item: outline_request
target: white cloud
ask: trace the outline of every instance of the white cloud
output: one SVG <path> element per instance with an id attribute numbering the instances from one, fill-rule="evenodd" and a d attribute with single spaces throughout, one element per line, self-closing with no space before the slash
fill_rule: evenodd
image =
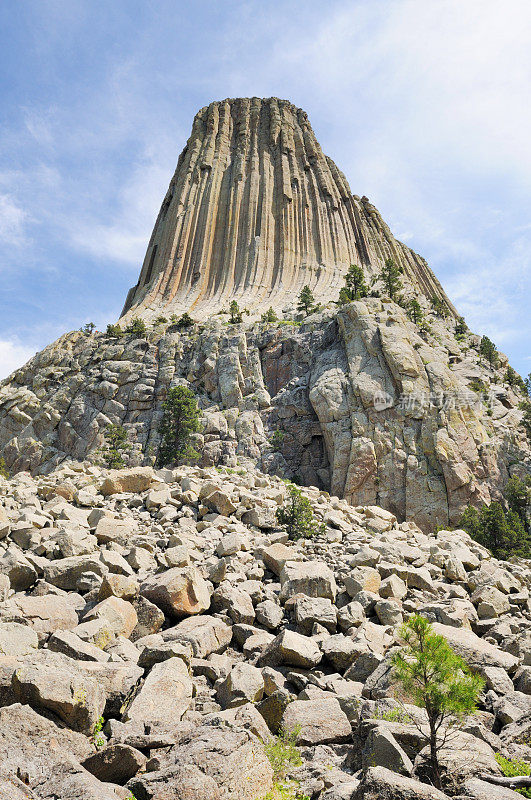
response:
<path id="1" fill-rule="evenodd" d="M 0 242 L 4 244 L 19 246 L 25 243 L 25 223 L 27 216 L 26 212 L 21 208 L 17 204 L 13 197 L 7 194 L 0 194 Z"/>
<path id="2" fill-rule="evenodd" d="M 97 257 L 130 264 L 139 269 L 142 263 L 153 226 L 171 176 L 168 173 L 168 159 L 157 151 L 148 155 L 135 166 L 131 175 L 116 194 L 114 200 L 116 207 L 108 222 L 108 214 L 103 222 L 97 208 L 86 209 L 79 215 L 66 215 L 62 223 L 74 246 Z"/>
<path id="3" fill-rule="evenodd" d="M 24 346 L 14 341 L 4 340 L 0 340 L 0 380 L 4 379 L 14 371 L 24 365 L 35 353 L 34 349 Z"/>

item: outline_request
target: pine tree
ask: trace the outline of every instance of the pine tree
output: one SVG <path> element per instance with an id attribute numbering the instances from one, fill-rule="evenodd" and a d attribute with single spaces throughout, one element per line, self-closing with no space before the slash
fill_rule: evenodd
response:
<path id="1" fill-rule="evenodd" d="M 184 329 L 190 327 L 194 325 L 194 321 L 186 311 L 181 317 L 175 319 L 174 323 L 179 330 Z"/>
<path id="2" fill-rule="evenodd" d="M 100 451 L 103 463 L 108 469 L 118 469 L 127 465 L 124 456 L 132 447 L 128 440 L 128 433 L 125 427 L 118 425 L 109 425 L 104 433 L 104 444 Z"/>
<path id="3" fill-rule="evenodd" d="M 81 331 L 87 335 L 91 335 L 96 328 L 96 324 L 92 322 L 88 322 L 80 328 L 80 332 Z"/>
<path id="4" fill-rule="evenodd" d="M 172 464 L 179 464 L 197 459 L 199 455 L 191 445 L 191 435 L 200 429 L 199 418 L 200 413 L 194 392 L 189 388 L 182 386 L 178 386 L 170 389 L 167 397 L 163 404 L 163 415 L 158 430 L 161 438 L 158 456 L 158 462 L 160 466 Z"/>
<path id="5" fill-rule="evenodd" d="M 463 336 L 467 333 L 468 329 L 464 317 L 460 316 L 457 321 L 455 328 L 455 337 L 459 338 Z"/>
<path id="6" fill-rule="evenodd" d="M 430 750 L 431 777 L 436 787 L 441 788 L 440 752 L 447 742 L 452 730 L 459 726 L 465 716 L 474 712 L 484 683 L 481 677 L 472 673 L 462 658 L 455 653 L 443 636 L 435 634 L 428 620 L 416 613 L 402 626 L 400 633 L 405 645 L 393 657 L 394 676 L 415 704 L 425 709 L 428 720 L 428 731 L 422 726 L 417 727 Z"/>
<path id="7" fill-rule="evenodd" d="M 481 340 L 479 349 L 480 355 L 484 357 L 492 367 L 496 364 L 498 360 L 498 354 L 495 346 L 493 342 L 487 336 L 483 336 Z"/>
<path id="8" fill-rule="evenodd" d="M 284 528 L 290 539 L 310 538 L 323 530 L 323 526 L 318 524 L 315 520 L 310 500 L 302 495 L 301 489 L 291 483 L 288 487 L 289 497 L 285 504 L 277 509 L 276 514 L 276 518 L 279 524 Z"/>
<path id="9" fill-rule="evenodd" d="M 505 512 L 500 502 L 495 501 L 478 509 L 470 506 L 464 512 L 459 522 L 459 527 L 465 530 L 476 541 L 491 551 L 496 558 L 506 560 L 516 556 L 530 558 L 531 554 L 531 537 L 524 527 L 518 513 L 511 509 Z"/>
<path id="10" fill-rule="evenodd" d="M 433 310 L 437 315 L 443 318 L 447 318 L 449 315 L 449 310 L 447 305 L 445 302 L 435 295 L 433 295 L 430 300 Z"/>
<path id="11" fill-rule="evenodd" d="M 230 305 L 229 310 L 230 315 L 231 319 L 230 320 L 231 324 L 237 324 L 242 322 L 242 313 L 239 308 L 239 306 L 236 300 L 233 300 Z"/>
<path id="12" fill-rule="evenodd" d="M 119 338 L 123 336 L 124 332 L 118 324 L 114 325 L 108 323 L 106 331 L 106 336 L 110 338 Z"/>
<path id="13" fill-rule="evenodd" d="M 146 335 L 147 329 L 145 322 L 140 318 L 136 317 L 131 320 L 131 322 L 125 330 L 126 334 L 135 336 L 142 337 Z"/>
<path id="14" fill-rule="evenodd" d="M 402 287 L 402 283 L 400 279 L 400 274 L 402 273 L 402 269 L 395 265 L 393 258 L 387 258 L 378 277 L 381 279 L 390 298 L 394 300 L 398 292 Z"/>
<path id="15" fill-rule="evenodd" d="M 517 514 L 529 533 L 531 526 L 531 476 L 527 475 L 524 479 L 514 476 L 510 478 L 504 492 L 504 496 L 510 510 Z"/>
<path id="16" fill-rule="evenodd" d="M 409 301 L 407 312 L 408 316 L 414 324 L 418 325 L 422 322 L 424 317 L 422 309 L 420 305 L 416 299 L 411 299 L 413 300 Z"/>
<path id="17" fill-rule="evenodd" d="M 309 285 L 305 285 L 301 291 L 298 300 L 298 311 L 304 311 L 305 314 L 308 315 L 315 310 L 315 299 Z"/>
<path id="18" fill-rule="evenodd" d="M 516 372 L 511 366 L 508 366 L 504 377 L 504 382 L 508 384 L 509 386 L 513 387 L 520 384 L 519 383 L 521 380 L 520 376 Z"/>
<path id="19" fill-rule="evenodd" d="M 261 321 L 267 323 L 273 323 L 278 321 L 278 317 L 276 313 L 271 306 L 268 310 L 261 315 Z"/>
<path id="20" fill-rule="evenodd" d="M 345 289 L 350 301 L 354 301 L 367 296 L 368 292 L 368 288 L 365 282 L 364 275 L 362 268 L 357 265 L 351 265 L 345 277 Z"/>

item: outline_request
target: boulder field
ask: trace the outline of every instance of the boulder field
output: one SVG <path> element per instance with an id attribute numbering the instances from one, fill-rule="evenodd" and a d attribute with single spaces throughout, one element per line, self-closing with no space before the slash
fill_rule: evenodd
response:
<path id="1" fill-rule="evenodd" d="M 274 773 L 267 752 L 280 730 L 288 731 L 302 758 L 288 775 L 301 794 L 316 800 L 487 798 L 519 798 L 512 790 L 483 781 L 481 774 L 502 775 L 494 755 L 531 760 L 531 565 L 525 559 L 501 563 L 460 529 L 429 534 L 375 505 L 355 506 L 314 487 L 303 489 L 323 530 L 313 538 L 291 541 L 275 522 L 275 512 L 287 495 L 286 482 L 257 471 L 190 467 L 155 471 L 148 466 L 109 472 L 87 462 L 68 462 L 46 476 L 32 477 L 27 471 L 0 481 L 0 795 L 11 800 L 117 800 L 261 800 L 274 791 Z M 423 613 L 486 683 L 478 712 L 467 720 L 456 744 L 442 754 L 447 795 L 422 781 L 426 755 L 419 729 L 425 724 L 424 711 L 407 703 L 394 680 L 390 659 L 399 645 L 399 625 L 413 612 Z"/>

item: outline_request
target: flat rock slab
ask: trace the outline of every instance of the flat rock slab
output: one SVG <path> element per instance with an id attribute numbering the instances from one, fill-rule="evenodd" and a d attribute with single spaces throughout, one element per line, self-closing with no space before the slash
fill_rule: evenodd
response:
<path id="1" fill-rule="evenodd" d="M 449 800 L 449 796 L 430 785 L 391 771 L 383 767 L 371 767 L 366 772 L 364 778 L 353 796 L 351 800 Z"/>
<path id="2" fill-rule="evenodd" d="M 143 725 L 149 725 L 159 730 L 170 730 L 181 718 L 189 706 L 192 698 L 192 683 L 187 666 L 183 660 L 177 657 L 173 657 L 155 664 L 148 675 L 140 690 L 124 713 L 122 718 L 124 722 L 130 721 Z"/>
<path id="3" fill-rule="evenodd" d="M 473 800 L 521 800 L 522 795 L 506 787 L 498 786 L 483 780 L 476 778 L 470 778 L 464 782 L 463 791 Z"/>
<path id="4" fill-rule="evenodd" d="M 295 731 L 298 744 L 312 745 L 344 742 L 349 740 L 351 736 L 351 725 L 346 715 L 341 709 L 339 702 L 335 698 L 331 698 L 311 700 L 297 700 L 288 704 L 282 716 L 282 729 L 289 731 Z"/>
<path id="5" fill-rule="evenodd" d="M 464 659 L 471 668 L 479 669 L 494 666 L 502 668 L 512 673 L 518 665 L 518 659 L 509 653 L 505 652 L 474 634 L 471 630 L 434 623 L 433 628 L 436 633 L 444 636 L 454 651 Z"/>
<path id="6" fill-rule="evenodd" d="M 252 800 L 264 797 L 271 788 L 273 773 L 262 743 L 251 731 L 236 727 L 226 720 L 214 721 L 210 724 L 200 725 L 166 755 L 160 755 L 161 766 L 159 770 L 131 780 L 127 786 L 136 796 L 169 800 Z"/>

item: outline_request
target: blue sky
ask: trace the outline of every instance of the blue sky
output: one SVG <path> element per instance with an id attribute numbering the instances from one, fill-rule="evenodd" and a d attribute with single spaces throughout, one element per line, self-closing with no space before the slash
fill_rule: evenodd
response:
<path id="1" fill-rule="evenodd" d="M 523 375 L 531 370 L 530 348 L 531 246 L 531 102 L 531 3 L 527 0 L 357 0 L 247 2 L 158 0 L 4 0 L 0 6 L 0 116 L 0 379 L 65 331 L 92 320 L 101 328 L 118 317 L 128 288 L 135 283 L 155 217 L 197 110 L 213 100 L 239 96 L 280 96 L 305 108 L 321 145 L 345 173 L 355 194 L 366 194 L 380 210 L 395 234 L 426 258 L 473 330 L 490 336 Z"/>

